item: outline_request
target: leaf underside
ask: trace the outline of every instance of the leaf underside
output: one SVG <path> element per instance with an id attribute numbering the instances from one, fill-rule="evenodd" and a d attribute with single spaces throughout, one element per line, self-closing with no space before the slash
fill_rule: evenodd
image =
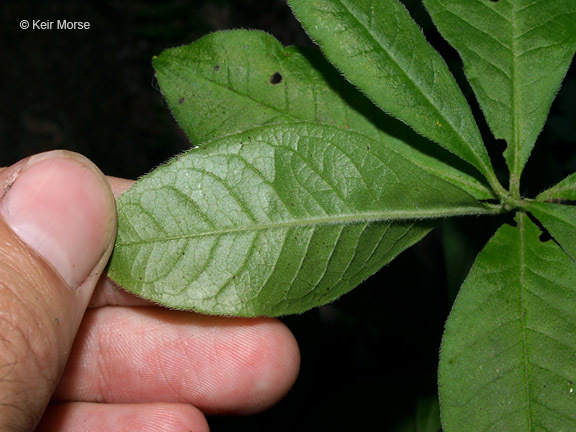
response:
<path id="1" fill-rule="evenodd" d="M 540 240 L 541 231 L 524 215 L 519 214 L 517 227 L 506 225 L 500 228 L 478 257 L 459 294 L 447 323 L 442 345 L 439 372 L 439 387 L 443 424 L 445 432 L 508 431 L 576 431 L 576 343 L 574 336 L 576 329 L 576 264 L 552 241 L 544 242 Z"/>
<path id="2" fill-rule="evenodd" d="M 211 34 L 190 45 L 167 50 L 154 60 L 158 82 L 177 120 L 197 148 L 141 179 L 133 189 L 119 199 L 119 233 L 109 272 L 114 281 L 139 295 L 171 307 L 217 314 L 246 316 L 297 313 L 331 301 L 350 290 L 424 236 L 444 216 L 487 213 L 487 209 L 477 200 L 494 198 L 489 188 L 448 152 L 430 150 L 430 142 L 380 111 L 337 73 L 316 51 L 285 47 L 264 32 L 232 31 Z"/>
<path id="3" fill-rule="evenodd" d="M 119 200 L 119 231 L 109 273 L 119 284 L 142 296 L 173 307 L 227 315 L 277 315 L 300 312 L 331 301 L 353 288 L 427 233 L 435 222 L 422 220 L 460 214 L 483 214 L 485 208 L 467 193 L 419 168 L 396 153 L 374 143 L 368 145 L 363 136 L 333 127 L 304 124 L 271 125 L 213 141 L 176 159 L 142 179 Z"/>

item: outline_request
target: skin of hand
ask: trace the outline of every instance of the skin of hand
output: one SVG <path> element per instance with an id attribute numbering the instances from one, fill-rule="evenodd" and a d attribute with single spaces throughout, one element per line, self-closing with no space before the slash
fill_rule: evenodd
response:
<path id="1" fill-rule="evenodd" d="M 102 274 L 112 249 L 116 230 L 115 196 L 130 188 L 132 181 L 106 177 L 85 157 L 66 151 L 52 151 L 27 158 L 0 172 L 0 431 L 208 431 L 205 414 L 246 414 L 261 411 L 281 399 L 291 387 L 297 376 L 300 358 L 297 344 L 289 330 L 277 320 L 212 317 L 160 308 L 119 289 Z"/>

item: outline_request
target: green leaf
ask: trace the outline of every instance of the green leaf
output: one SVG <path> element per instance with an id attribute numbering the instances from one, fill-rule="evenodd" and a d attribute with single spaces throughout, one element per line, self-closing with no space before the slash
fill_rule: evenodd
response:
<path id="1" fill-rule="evenodd" d="M 504 193 L 495 176 L 486 150 L 468 104 L 443 60 L 429 44 L 402 4 L 396 0 L 381 0 L 377 2 L 370 0 L 290 0 L 290 4 L 296 16 L 310 35 L 320 46 L 328 59 L 342 71 L 344 75 L 382 109 L 406 123 L 419 133 L 434 141 L 479 169 L 498 193 Z"/>
<path id="2" fill-rule="evenodd" d="M 562 200 L 568 200 L 572 201 L 576 200 L 576 173 L 574 173 L 569 176 L 556 185 L 538 195 L 536 199 L 540 201 L 553 200 L 559 199 Z"/>
<path id="3" fill-rule="evenodd" d="M 429 141 L 417 135 L 400 122 L 386 115 L 346 81 L 324 58 L 317 50 L 292 47 L 285 48 L 273 37 L 263 32 L 239 30 L 213 33 L 191 44 L 166 50 L 153 61 L 159 85 L 175 117 L 193 143 L 200 143 L 265 124 L 291 123 L 304 121 L 329 125 L 346 130 L 353 130 L 396 150 L 424 169 L 461 187 L 479 199 L 495 198 L 490 189 L 471 174 L 466 172 L 466 164 L 458 164 L 447 155 L 432 151 Z"/>
<path id="4" fill-rule="evenodd" d="M 332 127 L 303 123 L 287 125 L 270 125 L 217 140 L 177 158 L 142 179 L 120 198 L 118 235 L 109 274 L 120 285 L 142 296 L 176 308 L 188 308 L 209 313 L 246 316 L 297 313 L 331 301 L 353 288 L 427 233 L 434 224 L 421 220 L 460 214 L 492 213 L 465 192 L 417 167 L 395 152 L 370 142 L 362 135 Z"/>
<path id="5" fill-rule="evenodd" d="M 542 224 L 572 259 L 576 260 L 576 207 L 551 203 L 534 202 L 530 202 L 526 207 Z"/>
<path id="6" fill-rule="evenodd" d="M 519 214 L 517 227 L 505 225 L 499 229 L 480 254 L 461 290 L 447 323 L 442 345 L 439 369 L 439 388 L 444 432 L 511 431 L 576 431 L 576 339 L 576 264 L 553 241 L 543 242 L 539 239 L 541 232 L 524 214 Z"/>
<path id="7" fill-rule="evenodd" d="M 552 102 L 568 69 L 576 48 L 576 1 L 568 0 L 423 0 L 441 34 L 459 51 L 463 61 L 465 72 L 496 138 L 506 139 L 508 145 L 504 154 L 511 173 L 511 185 L 518 185 L 521 173 L 546 120 Z"/>

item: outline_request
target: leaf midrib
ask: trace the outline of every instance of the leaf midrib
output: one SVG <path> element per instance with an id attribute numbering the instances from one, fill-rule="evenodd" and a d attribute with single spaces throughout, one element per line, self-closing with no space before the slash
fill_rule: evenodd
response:
<path id="1" fill-rule="evenodd" d="M 518 172 L 520 167 L 520 119 L 519 121 L 520 114 L 517 75 L 517 47 L 516 2 L 512 2 L 512 12 L 511 29 L 512 33 L 511 54 L 512 59 L 511 66 L 512 70 L 511 73 L 512 95 L 513 129 L 512 146 L 513 156 L 513 166 L 510 167 L 512 175 L 510 177 L 510 192 L 516 196 L 519 196 L 520 184 L 520 173 Z"/>
<path id="2" fill-rule="evenodd" d="M 435 209 L 386 211 L 380 212 L 365 212 L 350 214 L 345 214 L 303 219 L 264 223 L 225 228 L 216 230 L 156 238 L 143 239 L 135 241 L 122 242 L 119 238 L 117 242 L 118 247 L 183 240 L 188 239 L 254 232 L 258 231 L 294 228 L 301 228 L 342 224 L 355 224 L 429 219 L 433 219 L 454 216 L 493 214 L 495 210 L 476 207 L 463 207 L 454 207 L 444 210 Z"/>
<path id="3" fill-rule="evenodd" d="M 520 212 L 518 223 L 520 238 L 520 273 L 519 277 L 520 293 L 520 314 L 522 334 L 523 362 L 524 370 L 525 386 L 527 409 L 528 431 L 532 431 L 532 420 L 531 397 L 529 371 L 528 373 L 529 365 L 527 347 L 527 327 L 525 315 L 525 280 L 524 276 L 525 260 L 525 235 L 524 218 L 528 216 Z"/>

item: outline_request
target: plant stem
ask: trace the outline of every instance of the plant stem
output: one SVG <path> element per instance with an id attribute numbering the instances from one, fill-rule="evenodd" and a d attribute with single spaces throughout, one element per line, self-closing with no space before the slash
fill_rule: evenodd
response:
<path id="1" fill-rule="evenodd" d="M 503 187 L 498 180 L 496 176 L 492 171 L 487 178 L 487 179 L 492 189 L 496 195 L 500 202 L 500 203 L 504 205 L 510 201 L 510 196 L 514 196 Z"/>
<path id="2" fill-rule="evenodd" d="M 514 171 L 512 171 L 510 176 L 509 187 L 510 191 L 510 195 L 515 198 L 518 199 L 520 198 L 520 186 L 519 175 Z"/>

